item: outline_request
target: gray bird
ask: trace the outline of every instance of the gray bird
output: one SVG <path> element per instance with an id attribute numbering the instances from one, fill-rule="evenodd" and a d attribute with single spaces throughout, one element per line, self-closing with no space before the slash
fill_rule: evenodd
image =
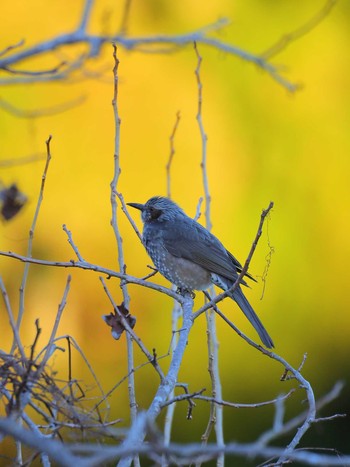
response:
<path id="1" fill-rule="evenodd" d="M 142 241 L 148 253 L 159 272 L 182 291 L 205 290 L 213 284 L 225 291 L 232 287 L 242 269 L 242 265 L 235 258 L 222 244 L 217 238 L 201 225 L 185 214 L 183 210 L 170 199 L 163 197 L 152 197 L 145 204 L 135 203 L 128 203 L 128 205 L 140 210 L 144 227 L 142 237 Z M 264 345 L 269 349 L 275 345 L 260 320 L 244 295 L 239 286 L 229 296 L 236 302 L 255 329 Z M 250 275 L 246 274 L 249 278 L 254 280 Z M 242 285 L 248 285 L 242 280 Z"/>

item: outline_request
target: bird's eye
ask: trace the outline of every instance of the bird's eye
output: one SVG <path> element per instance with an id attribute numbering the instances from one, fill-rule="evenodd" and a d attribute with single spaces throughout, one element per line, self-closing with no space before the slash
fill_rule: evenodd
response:
<path id="1" fill-rule="evenodd" d="M 152 220 L 154 220 L 158 219 L 161 214 L 161 210 L 159 210 L 153 207 L 151 207 L 150 210 L 150 215 Z"/>

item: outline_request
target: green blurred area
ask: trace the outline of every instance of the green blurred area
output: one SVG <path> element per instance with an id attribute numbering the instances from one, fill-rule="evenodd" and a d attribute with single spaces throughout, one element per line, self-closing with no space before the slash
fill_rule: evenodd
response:
<path id="1" fill-rule="evenodd" d="M 276 204 L 250 268 L 259 279 L 263 274 L 270 243 L 274 250 L 262 301 L 262 280 L 246 293 L 274 340 L 277 352 L 297 368 L 307 351 L 308 357 L 303 371 L 320 397 L 338 380 L 346 381 L 344 395 L 321 413 L 348 412 L 349 350 L 349 181 L 350 63 L 347 58 L 350 45 L 349 4 L 340 0 L 328 16 L 312 32 L 293 42 L 272 60 L 289 80 L 302 86 L 292 95 L 255 66 L 220 51 L 201 45 L 203 94 L 203 120 L 208 139 L 208 163 L 213 231 L 236 257 L 243 262 L 253 241 L 261 212 L 272 199 Z M 79 73 L 67 83 L 52 82 L 29 85 L 1 86 L 0 98 L 23 110 L 42 110 L 84 97 L 84 102 L 67 111 L 46 117 L 20 118 L 0 109 L 0 161 L 45 152 L 45 139 L 52 134 L 52 160 L 46 183 L 44 199 L 35 233 L 33 257 L 66 262 L 75 256 L 61 227 L 66 223 L 84 259 L 111 269 L 117 269 L 117 249 L 111 225 L 110 184 L 113 173 L 114 144 L 112 47 L 104 46 L 100 56 L 86 66 L 84 80 Z M 119 188 L 127 202 L 143 202 L 155 194 L 166 195 L 166 164 L 170 153 L 169 140 L 177 110 L 181 113 L 171 173 L 172 197 L 192 216 L 202 195 L 201 139 L 196 122 L 197 88 L 194 72 L 198 61 L 191 45 L 172 54 L 146 54 L 119 49 L 119 110 L 121 118 L 121 174 Z M 40 318 L 42 344 L 49 336 L 69 271 L 72 275 L 71 289 L 58 334 L 75 336 L 106 392 L 127 373 L 125 337 L 115 342 L 100 317 L 112 310 L 96 273 L 31 266 L 25 297 L 25 316 L 21 332 L 24 345 L 29 348 L 35 335 L 34 319 Z M 286 2 L 260 1 L 174 2 L 132 1 L 127 33 L 132 36 L 193 31 L 226 16 L 233 22 L 218 33 L 218 38 L 259 55 L 281 37 L 308 22 L 323 6 L 325 2 Z M 257 402 L 274 398 L 294 384 L 278 380 L 284 369 L 251 349 L 222 322 L 218 321 L 223 398 L 237 402 Z M 29 45 L 75 28 L 81 11 L 82 2 L 32 0 L 26 3 L 16 0 L 1 5 L 4 21 L 0 42 L 0 50 L 24 38 Z M 44 165 L 42 161 L 13 167 L 0 166 L 2 183 L 17 183 L 30 201 L 15 219 L 1 225 L 1 249 L 25 254 Z M 158 356 L 166 354 L 171 340 L 171 300 L 153 292 L 130 285 L 132 314 L 137 318 L 136 331 L 150 350 L 155 348 Z M 193 392 L 205 387 L 209 391 L 205 316 L 198 320 L 191 335 L 180 376 Z M 272 424 L 273 408 L 225 411 L 225 440 L 251 441 Z M 192 421 L 186 421 L 186 403 L 178 405 L 173 433 L 176 441 L 199 440 L 208 422 L 209 406 L 198 401 Z M 349 422 L 340 419 L 313 428 L 304 443 L 347 450 Z M 122 213 L 119 217 L 128 273 L 142 277 L 150 261 Z M 91 31 L 112 33 L 120 26 L 122 7 L 113 1 L 96 0 Z M 0 256 L 0 268 L 15 314 L 18 307 L 18 293 L 24 265 Z M 148 406 L 160 381 L 148 365 L 136 372 L 136 391 L 140 409 Z M 111 396 L 111 418 L 129 418 L 126 382 Z M 248 336 L 256 337 L 235 304 L 226 301 L 221 308 Z M 39 68 L 79 54 L 81 47 L 67 47 L 33 63 Z M 90 374 L 79 355 L 73 354 L 73 375 L 93 386 Z M 9 348 L 10 332 L 3 302 L 0 306 L 1 349 Z M 287 417 L 303 409 L 304 396 L 300 393 L 287 404 Z M 108 284 L 118 304 L 122 299 L 118 281 L 111 280 Z M 66 377 L 66 353 L 54 361 L 62 375 Z M 136 348 L 136 366 L 146 359 Z M 88 78 L 90 70 L 102 73 L 97 79 Z M 167 282 L 157 275 L 154 280 L 167 286 Z M 196 308 L 204 302 L 197 293 Z M 166 369 L 170 357 L 161 361 Z"/>

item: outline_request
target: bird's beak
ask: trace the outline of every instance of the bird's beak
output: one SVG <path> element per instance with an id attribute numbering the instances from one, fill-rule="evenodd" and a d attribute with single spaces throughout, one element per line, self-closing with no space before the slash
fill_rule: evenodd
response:
<path id="1" fill-rule="evenodd" d="M 145 204 L 135 203 L 127 203 L 127 205 L 137 209 L 141 211 L 143 211 L 145 206 L 143 205 Z"/>

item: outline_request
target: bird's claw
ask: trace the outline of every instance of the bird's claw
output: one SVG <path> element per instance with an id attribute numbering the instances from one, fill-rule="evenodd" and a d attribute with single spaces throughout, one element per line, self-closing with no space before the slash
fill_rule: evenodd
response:
<path id="1" fill-rule="evenodd" d="M 195 293 L 191 290 L 189 290 L 185 288 L 181 287 L 177 287 L 176 293 L 177 293 L 183 296 L 186 294 L 190 294 L 190 295 L 193 300 L 195 297 Z"/>

